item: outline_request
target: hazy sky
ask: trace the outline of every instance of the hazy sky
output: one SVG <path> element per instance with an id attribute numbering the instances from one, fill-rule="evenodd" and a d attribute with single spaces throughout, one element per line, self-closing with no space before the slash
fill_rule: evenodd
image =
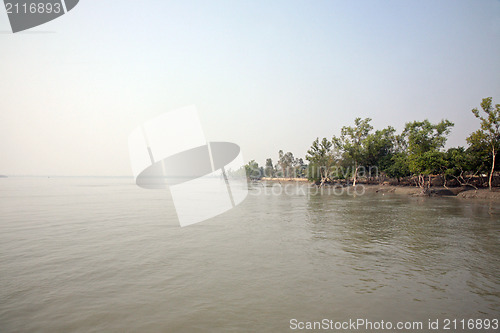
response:
<path id="1" fill-rule="evenodd" d="M 371 117 L 376 128 L 392 125 L 400 132 L 405 122 L 427 118 L 434 122 L 447 118 L 456 123 L 447 145 L 465 145 L 465 137 L 479 126 L 471 111 L 485 97 L 493 97 L 495 103 L 500 103 L 500 0 L 444 1 L 374 1 L 101 1 L 81 0 L 77 7 L 58 19 L 23 33 L 11 34 L 6 11 L 0 8 L 0 175 L 131 175 L 127 140 L 131 131 L 146 120 L 167 111 L 193 104 L 198 107 L 207 140 L 235 142 L 241 146 L 245 160 L 255 159 L 262 164 L 267 156 L 276 160 L 278 150 L 291 151 L 302 158 L 315 137 L 338 135 L 341 127 L 352 123 L 355 117 Z"/>

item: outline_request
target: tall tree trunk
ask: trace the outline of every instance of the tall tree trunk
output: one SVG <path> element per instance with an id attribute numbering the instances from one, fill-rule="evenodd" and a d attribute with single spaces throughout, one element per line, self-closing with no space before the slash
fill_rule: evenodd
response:
<path id="1" fill-rule="evenodd" d="M 359 166 L 358 168 L 357 162 L 356 165 L 354 175 L 353 182 L 353 186 L 356 186 L 356 183 L 358 170 Z"/>
<path id="2" fill-rule="evenodd" d="M 320 167 L 320 172 L 321 180 L 320 187 L 324 186 L 324 185 L 328 179 L 328 173 L 326 169 L 326 167 L 323 171 Z"/>
<path id="3" fill-rule="evenodd" d="M 492 166 L 489 178 L 489 190 L 492 191 L 492 179 L 495 167 L 496 153 L 494 146 L 492 150 L 493 156 Z"/>

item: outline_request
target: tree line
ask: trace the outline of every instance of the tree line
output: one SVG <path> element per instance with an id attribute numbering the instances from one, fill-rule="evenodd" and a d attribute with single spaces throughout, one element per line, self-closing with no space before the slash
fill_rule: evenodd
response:
<path id="1" fill-rule="evenodd" d="M 305 156 L 307 163 L 301 158 L 297 158 L 290 152 L 279 151 L 277 161 L 274 165 L 271 158 L 267 159 L 264 166 L 260 166 L 253 159 L 245 167 L 249 179 L 259 179 L 263 177 L 282 178 L 306 178 L 320 185 L 341 181 L 350 181 L 354 187 L 360 178 L 378 181 L 388 178 L 394 179 L 399 182 L 403 179 L 411 179 L 418 186 L 425 188 L 430 187 L 433 177 L 442 177 L 445 187 L 448 180 L 453 179 L 460 185 L 473 185 L 473 180 L 486 174 L 486 182 L 491 191 L 493 184 L 493 176 L 500 165 L 496 158 L 500 145 L 500 104 L 493 105 L 492 97 L 482 99 L 481 110 L 474 108 L 471 113 L 479 120 L 479 128 L 466 138 L 467 147 L 454 147 L 444 150 L 445 143 L 455 123 L 445 119 L 437 123 L 432 123 L 428 120 L 408 122 L 399 134 L 392 126 L 375 130 L 371 124 L 372 118 L 355 118 L 353 126 L 343 126 L 339 135 L 331 138 L 315 138 Z"/>

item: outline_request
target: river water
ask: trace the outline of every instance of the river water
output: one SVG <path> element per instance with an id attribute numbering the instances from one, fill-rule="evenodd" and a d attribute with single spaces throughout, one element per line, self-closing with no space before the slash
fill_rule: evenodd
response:
<path id="1" fill-rule="evenodd" d="M 168 191 L 139 189 L 129 178 L 19 178 L 0 179 L 0 332 L 291 332 L 291 322 L 319 321 L 326 319 L 340 322 L 362 318 L 367 321 L 404 322 L 422 322 L 425 326 L 418 332 L 427 332 L 427 322 L 438 320 L 441 328 L 445 319 L 500 318 L 500 206 L 486 201 L 461 200 L 457 198 L 416 198 L 393 195 L 362 195 L 268 191 L 271 187 L 261 184 L 252 185 L 247 199 L 236 208 L 210 220 L 180 229 Z"/>

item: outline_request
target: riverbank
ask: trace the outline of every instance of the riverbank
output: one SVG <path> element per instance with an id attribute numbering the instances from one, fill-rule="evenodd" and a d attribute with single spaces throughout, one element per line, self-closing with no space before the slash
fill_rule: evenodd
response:
<path id="1" fill-rule="evenodd" d="M 274 177 L 272 178 L 268 177 L 264 177 L 260 179 L 260 181 L 264 181 L 279 182 L 299 182 L 306 183 L 310 181 L 306 178 L 284 178 Z"/>
<path id="2" fill-rule="evenodd" d="M 406 186 L 382 185 L 370 185 L 362 184 L 365 188 L 365 193 L 372 193 L 385 195 L 386 194 L 394 194 L 414 196 L 447 197 L 446 196 L 464 199 L 478 199 L 500 201 L 500 188 L 496 188 L 492 191 L 486 188 L 475 189 L 471 187 L 452 187 L 448 188 L 440 187 L 432 187 L 424 193 L 420 187 Z"/>
<path id="3" fill-rule="evenodd" d="M 500 201 L 500 188 L 496 187 L 491 191 L 486 188 L 475 189 L 467 186 L 445 188 L 441 186 L 434 186 L 424 192 L 421 188 L 413 186 L 407 186 L 384 184 L 364 184 L 362 183 L 357 186 L 364 186 L 364 193 L 378 194 L 382 195 L 389 194 L 405 195 L 409 196 L 448 197 L 456 197 L 462 199 L 476 199 Z M 305 183 L 310 183 L 306 178 L 263 178 L 259 181 L 269 182 L 286 183 L 296 182 Z M 324 186 L 344 186 L 346 185 L 326 185 Z"/>

